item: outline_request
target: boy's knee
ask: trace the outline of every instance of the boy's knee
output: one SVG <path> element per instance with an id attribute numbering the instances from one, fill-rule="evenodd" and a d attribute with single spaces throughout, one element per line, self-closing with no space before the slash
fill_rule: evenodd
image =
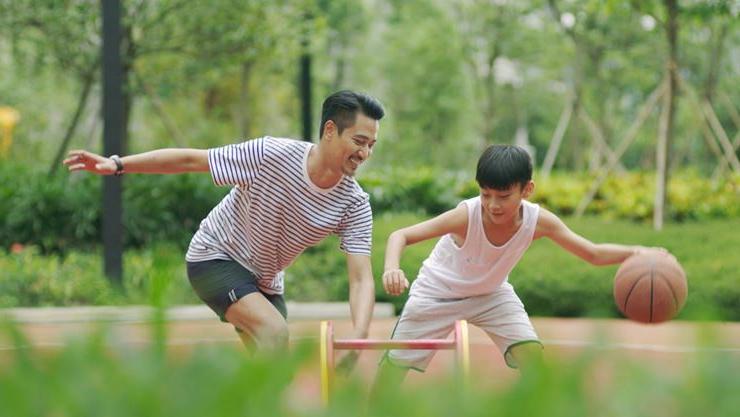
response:
<path id="1" fill-rule="evenodd" d="M 543 348 L 542 344 L 536 341 L 529 341 L 511 346 L 507 351 L 505 357 L 507 364 L 511 367 L 520 369 L 540 366 L 543 360 Z"/>

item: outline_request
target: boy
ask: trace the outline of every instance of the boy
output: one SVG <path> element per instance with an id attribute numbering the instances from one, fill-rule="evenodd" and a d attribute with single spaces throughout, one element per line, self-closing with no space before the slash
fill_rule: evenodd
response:
<path id="1" fill-rule="evenodd" d="M 446 337 L 453 329 L 455 320 L 464 319 L 484 330 L 502 352 L 507 365 L 514 368 L 541 360 L 542 346 L 522 304 L 508 281 L 509 274 L 534 239 L 547 237 L 566 250 L 595 265 L 615 264 L 640 251 L 665 249 L 613 244 L 595 244 L 573 232 L 553 213 L 526 200 L 533 193 L 532 163 L 529 155 L 520 146 L 494 145 L 486 149 L 478 161 L 476 179 L 480 187 L 480 196 L 463 201 L 455 208 L 432 219 L 393 232 L 388 238 L 383 279 L 384 290 L 391 295 L 399 295 L 410 285 L 399 265 L 401 253 L 407 245 L 442 236 L 428 258 L 424 261 L 417 278 L 411 287 L 409 297 L 391 339 L 437 339 Z M 435 352 L 427 350 L 390 350 L 382 361 L 378 380 L 401 382 L 409 369 L 424 371 Z"/>

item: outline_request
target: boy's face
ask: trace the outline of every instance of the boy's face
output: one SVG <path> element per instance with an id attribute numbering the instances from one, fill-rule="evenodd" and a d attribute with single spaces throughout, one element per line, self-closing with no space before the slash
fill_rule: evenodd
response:
<path id="1" fill-rule="evenodd" d="M 522 200 L 528 197 L 532 192 L 534 188 L 534 183 L 530 180 L 526 185 L 515 184 L 504 190 L 500 190 L 484 187 L 480 189 L 481 203 L 483 210 L 483 215 L 489 219 L 493 224 L 502 225 L 510 223 L 514 223 L 518 220 L 519 210 Z"/>

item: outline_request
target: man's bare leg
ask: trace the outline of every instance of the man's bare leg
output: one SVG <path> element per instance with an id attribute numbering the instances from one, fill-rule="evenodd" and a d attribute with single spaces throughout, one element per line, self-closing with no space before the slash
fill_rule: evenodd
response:
<path id="1" fill-rule="evenodd" d="M 243 297 L 229 307 L 226 312 L 225 317 L 232 325 L 241 330 L 238 334 L 247 348 L 251 346 L 263 351 L 278 350 L 285 350 L 288 346 L 289 336 L 287 322 L 276 308 L 259 292 L 254 292 Z"/>

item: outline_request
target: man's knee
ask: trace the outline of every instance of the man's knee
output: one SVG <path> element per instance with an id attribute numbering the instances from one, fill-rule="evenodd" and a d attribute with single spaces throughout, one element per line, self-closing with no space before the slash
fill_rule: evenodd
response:
<path id="1" fill-rule="evenodd" d="M 226 311 L 226 319 L 237 328 L 249 334 L 256 343 L 259 348 L 280 348 L 287 347 L 288 343 L 288 328 L 287 323 L 283 317 L 271 305 L 262 303 L 260 299 L 260 302 L 250 305 L 242 301 L 234 304 Z"/>
<path id="2" fill-rule="evenodd" d="M 284 348 L 288 346 L 289 338 L 289 332 L 287 324 L 285 321 L 278 321 L 267 323 L 261 326 L 257 333 L 258 343 L 280 348 Z"/>

